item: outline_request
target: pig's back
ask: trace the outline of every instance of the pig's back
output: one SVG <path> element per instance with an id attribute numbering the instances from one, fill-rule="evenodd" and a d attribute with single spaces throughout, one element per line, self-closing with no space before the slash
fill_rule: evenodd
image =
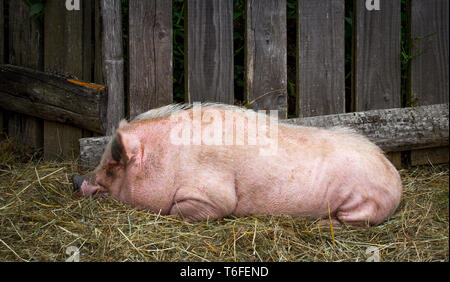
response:
<path id="1" fill-rule="evenodd" d="M 239 201 L 235 211 L 235 215 L 258 214 L 275 214 L 306 215 L 316 217 L 326 215 L 330 206 L 330 212 L 336 212 L 343 203 L 348 200 L 351 195 L 362 194 L 377 197 L 381 190 L 386 190 L 393 202 L 392 206 L 397 206 L 399 199 L 398 195 L 399 179 L 397 172 L 376 146 L 364 138 L 345 129 L 329 130 L 301 127 L 289 127 L 279 126 L 279 137 L 278 152 L 275 156 L 246 155 L 252 161 L 246 161 L 236 174 L 237 180 L 236 190 Z M 377 174 L 382 171 L 381 175 Z"/>

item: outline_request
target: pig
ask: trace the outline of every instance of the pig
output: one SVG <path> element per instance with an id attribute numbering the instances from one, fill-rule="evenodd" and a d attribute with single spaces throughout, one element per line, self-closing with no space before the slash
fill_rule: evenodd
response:
<path id="1" fill-rule="evenodd" d="M 292 125 L 277 120 L 277 115 L 268 115 L 229 105 L 210 103 L 198 105 L 170 105 L 143 113 L 130 122 L 122 120 L 107 146 L 98 167 L 87 175 L 73 177 L 74 188 L 79 196 L 108 195 L 133 207 L 165 215 L 178 215 L 188 222 L 212 220 L 232 215 L 238 217 L 254 215 L 288 215 L 357 226 L 378 225 L 391 216 L 398 207 L 402 193 L 401 179 L 397 171 L 377 146 L 364 137 L 349 129 L 343 128 L 324 129 Z M 266 131 L 270 126 L 270 134 Z"/>

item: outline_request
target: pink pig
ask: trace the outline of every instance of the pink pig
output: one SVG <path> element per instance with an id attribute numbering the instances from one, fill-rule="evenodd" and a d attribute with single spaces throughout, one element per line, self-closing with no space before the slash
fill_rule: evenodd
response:
<path id="1" fill-rule="evenodd" d="M 379 224 L 393 214 L 400 202 L 402 191 L 401 180 L 397 171 L 378 147 L 363 137 L 347 129 L 333 129 L 329 130 L 284 124 L 271 117 L 233 106 L 217 104 L 204 104 L 200 106 L 171 105 L 144 113 L 131 122 L 122 121 L 114 136 L 106 148 L 100 164 L 93 172 L 85 176 L 73 176 L 74 186 L 80 195 L 105 194 L 136 207 L 165 215 L 178 214 L 187 221 L 197 221 L 220 218 L 228 215 L 243 216 L 259 214 L 305 216 L 317 219 L 328 219 L 329 215 L 334 222 L 354 225 Z"/>

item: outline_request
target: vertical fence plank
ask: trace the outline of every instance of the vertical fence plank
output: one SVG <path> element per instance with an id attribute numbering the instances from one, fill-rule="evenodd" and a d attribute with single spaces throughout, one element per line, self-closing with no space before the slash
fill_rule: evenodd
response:
<path id="1" fill-rule="evenodd" d="M 197 102 L 219 102 L 233 104 L 234 100 L 233 77 L 233 0 L 187 0 L 185 13 L 185 36 L 186 40 L 185 49 L 186 91 L 188 103 Z"/>
<path id="2" fill-rule="evenodd" d="M 355 19 L 354 24 L 356 25 L 355 44 L 353 68 L 353 96 L 355 104 L 355 111 L 363 111 L 375 109 L 392 108 L 401 106 L 401 71 L 400 67 L 401 45 L 401 0 L 380 0 L 380 10 L 367 10 L 365 4 L 367 0 L 356 0 L 354 13 Z"/>
<path id="3" fill-rule="evenodd" d="M 449 102 L 449 69 L 448 65 L 449 59 L 449 0 L 411 0 L 411 23 L 412 55 L 415 56 L 411 61 L 410 86 L 409 101 L 414 105 L 429 105 Z M 426 149 L 411 152 L 411 165 L 418 165 L 432 163 L 447 163 L 449 160 L 449 150 L 447 146 L 440 148 Z"/>
<path id="4" fill-rule="evenodd" d="M 94 40 L 93 45 L 94 43 L 93 65 L 94 63 L 93 70 L 93 82 L 99 84 L 104 85 L 104 58 L 103 54 L 102 33 L 102 25 L 101 8 L 100 1 L 95 0 L 93 8 L 94 10 L 94 20 L 93 24 Z M 94 137 L 103 136 L 95 132 L 93 135 Z"/>
<path id="5" fill-rule="evenodd" d="M 30 17 L 30 9 L 22 0 L 9 0 L 9 63 L 15 65 L 35 69 L 42 70 L 43 64 L 43 52 L 42 54 L 43 44 L 42 23 L 38 20 Z M 9 112 L 8 117 L 8 136 L 21 143 L 36 149 L 42 148 L 43 144 L 43 121 L 37 118 L 21 114 Z"/>
<path id="6" fill-rule="evenodd" d="M 254 110 L 278 110 L 280 118 L 287 118 L 287 45 L 286 10 L 286 0 L 247 0 L 246 5 L 246 33 L 245 78 L 245 98 Z"/>
<path id="7" fill-rule="evenodd" d="M 129 1 L 129 111 L 130 119 L 150 109 L 170 104 L 173 100 L 172 79 L 172 2 L 165 0 L 157 0 L 153 1 L 143 0 Z"/>
<path id="8" fill-rule="evenodd" d="M 298 101 L 297 110 L 300 117 L 334 114 L 345 112 L 345 31 L 344 27 L 345 5 L 345 0 L 322 1 L 312 0 L 298 0 L 297 11 L 298 16 L 297 41 L 297 93 Z"/>
<path id="9" fill-rule="evenodd" d="M 102 25 L 101 8 L 100 1 L 94 1 L 94 71 L 94 82 L 100 84 L 104 84 L 104 79 L 103 75 L 104 65 L 103 61 L 104 61 L 103 51 L 102 36 Z"/>
<path id="10" fill-rule="evenodd" d="M 83 41 L 91 38 L 90 31 L 83 28 L 83 15 L 86 9 L 90 9 L 89 2 L 81 1 L 81 10 L 76 10 L 68 11 L 65 5 L 65 1 L 53 0 L 47 0 L 45 8 L 44 25 L 44 67 L 45 71 L 59 73 L 64 75 L 69 74 L 81 79 L 90 81 L 92 67 L 86 66 L 91 64 L 84 56 L 89 56 L 84 48 L 91 45 Z M 60 123 L 44 121 L 44 157 L 47 159 L 55 159 L 58 157 L 74 157 L 78 155 L 79 146 L 78 141 L 83 135 L 82 129 Z"/>
<path id="11" fill-rule="evenodd" d="M 5 40 L 4 35 L 5 37 L 5 27 L 4 22 L 5 18 L 4 9 L 4 0 L 0 0 L 0 64 L 4 64 L 5 54 L 4 50 Z M 0 108 L 0 133 L 3 133 L 5 129 L 4 126 L 4 121 L 3 112 Z M 0 138 L 2 137 L 1 135 Z"/>
<path id="12" fill-rule="evenodd" d="M 102 42 L 104 59 L 104 78 L 108 96 L 107 115 L 106 134 L 111 135 L 118 126 L 121 119 L 125 117 L 124 80 L 124 69 L 122 27 L 122 13 L 121 0 L 101 0 L 101 9 L 103 32 Z"/>
<path id="13" fill-rule="evenodd" d="M 4 0 L 0 0 L 0 64 L 4 64 L 5 54 L 4 50 L 5 48 L 5 27 L 4 23 L 5 19 L 4 4 L 5 1 Z"/>
<path id="14" fill-rule="evenodd" d="M 396 108 L 401 106 L 401 66 L 400 62 L 401 50 L 401 0 L 380 0 L 380 10 L 370 10 L 366 9 L 366 0 L 356 0 L 354 8 L 354 40 L 352 80 L 353 87 L 352 92 L 353 111 L 363 111 L 375 109 L 392 108 Z M 397 168 L 401 167 L 401 153 L 392 153 L 387 156 Z"/>
<path id="15" fill-rule="evenodd" d="M 419 105 L 429 105 L 449 102 L 449 18 L 449 0 L 411 0 L 411 25 L 412 47 L 412 54 L 414 57 L 411 62 L 411 99 Z"/>

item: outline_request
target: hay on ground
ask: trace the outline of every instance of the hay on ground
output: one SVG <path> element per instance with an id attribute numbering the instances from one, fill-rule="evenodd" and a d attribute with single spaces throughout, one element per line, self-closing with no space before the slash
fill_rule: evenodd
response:
<path id="1" fill-rule="evenodd" d="M 71 176 L 77 172 L 77 162 L 44 162 L 35 154 L 25 153 L 9 140 L 2 140 L 0 144 L 0 261 L 65 261 L 72 254 L 71 247 L 78 249 L 80 261 L 302 261 L 365 261 L 379 252 L 381 261 L 449 261 L 449 186 L 448 165 L 419 167 L 401 170 L 404 187 L 404 193 L 401 205 L 393 217 L 380 226 L 360 228 L 345 226 L 333 226 L 332 233 L 330 227 L 303 219 L 286 216 L 255 216 L 239 218 L 229 217 L 211 222 L 187 223 L 176 217 L 163 216 L 134 209 L 108 198 L 98 199 L 75 197 L 72 192 Z"/>

